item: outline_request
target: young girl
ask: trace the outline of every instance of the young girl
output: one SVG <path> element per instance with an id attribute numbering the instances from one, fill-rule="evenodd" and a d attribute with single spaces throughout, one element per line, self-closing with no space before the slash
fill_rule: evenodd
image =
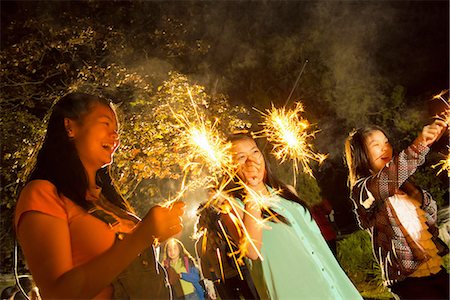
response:
<path id="1" fill-rule="evenodd" d="M 128 290 L 132 292 L 148 292 L 142 294 L 169 299 L 170 291 L 165 285 L 165 270 L 159 268 L 151 246 L 155 239 L 162 241 L 180 231 L 182 227 L 180 218 L 183 212 L 183 203 L 176 203 L 171 208 L 153 207 L 141 221 L 131 212 L 130 208 L 114 186 L 109 175 L 108 167 L 112 162 L 114 153 L 119 144 L 118 125 L 116 114 L 110 102 L 102 98 L 82 93 L 72 93 L 63 97 L 54 107 L 49 121 L 45 139 L 37 157 L 37 162 L 27 184 L 21 192 L 16 208 L 15 223 L 16 233 L 31 272 L 43 298 L 56 299 L 66 298 L 75 299 L 101 298 L 110 299 L 121 290 L 126 290 L 127 268 L 138 256 L 147 257 L 145 274 L 151 277 L 144 281 L 145 285 Z M 150 251 L 143 250 L 150 247 Z"/>
<path id="2" fill-rule="evenodd" d="M 430 125 L 424 127 L 421 133 L 410 146 L 397 155 L 393 155 L 393 149 L 384 131 L 377 126 L 373 126 L 361 128 L 350 134 L 345 143 L 345 149 L 346 159 L 349 170 L 349 179 L 352 199 L 356 206 L 356 211 L 361 228 L 369 230 L 372 237 L 373 251 L 381 267 L 386 284 L 390 286 L 392 291 L 402 299 L 449 299 L 448 273 L 441 267 L 441 257 L 438 252 L 438 245 L 434 241 L 433 233 L 438 233 L 435 227 L 436 217 L 436 204 L 430 194 L 411 183 L 409 178 L 424 161 L 430 145 L 440 138 L 448 125 L 438 119 Z"/>
<path id="3" fill-rule="evenodd" d="M 169 276 L 169 281 L 173 291 L 174 299 L 198 300 L 204 300 L 204 291 L 200 283 L 200 275 L 199 270 L 195 264 L 193 258 L 185 248 L 181 241 L 174 238 L 172 238 L 167 241 L 164 249 L 163 262 Z"/>
<path id="4" fill-rule="evenodd" d="M 240 216 L 254 245 L 241 235 L 240 247 L 248 258 L 252 260 L 251 268 L 260 265 L 262 273 L 256 274 L 251 270 L 255 285 L 261 298 L 267 295 L 271 299 L 362 299 L 358 292 L 339 265 L 322 236 L 318 227 L 312 218 L 303 201 L 289 188 L 273 176 L 263 155 L 252 137 L 246 134 L 239 134 L 231 137 L 233 160 L 237 167 L 236 172 L 240 182 L 245 184 L 246 188 L 234 194 L 234 200 L 238 206 L 245 209 L 245 213 L 241 210 Z M 266 203 L 267 209 L 261 206 L 261 199 Z"/>

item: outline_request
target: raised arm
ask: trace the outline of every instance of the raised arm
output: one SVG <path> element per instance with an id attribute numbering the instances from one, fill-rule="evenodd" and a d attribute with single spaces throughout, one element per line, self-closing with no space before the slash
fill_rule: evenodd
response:
<path id="1" fill-rule="evenodd" d="M 441 137 L 447 127 L 446 123 L 436 119 L 435 122 L 424 127 L 422 131 L 419 135 L 409 147 L 402 151 L 396 156 L 383 168 L 377 173 L 369 177 L 358 180 L 352 190 L 352 198 L 355 204 L 361 227 L 366 228 L 371 227 L 378 207 L 384 204 L 385 200 L 396 193 L 403 184 L 405 189 L 410 189 L 410 184 L 404 182 L 418 169 L 416 168 L 424 163 L 426 154 L 429 152 L 429 146 Z M 422 203 L 423 197 L 421 192 L 416 188 L 411 188 L 410 194 Z M 428 205 L 430 201 L 423 203 Z"/>

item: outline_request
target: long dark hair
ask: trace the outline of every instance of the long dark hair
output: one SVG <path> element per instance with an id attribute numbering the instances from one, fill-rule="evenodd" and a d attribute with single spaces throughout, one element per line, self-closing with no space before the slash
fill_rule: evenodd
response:
<path id="1" fill-rule="evenodd" d="M 380 127 L 375 125 L 367 125 L 369 126 L 362 127 L 355 130 L 350 133 L 345 142 L 345 156 L 346 162 L 349 172 L 349 180 L 350 188 L 352 188 L 355 184 L 358 179 L 370 176 L 371 174 L 371 168 L 369 159 L 367 155 L 366 150 L 365 140 L 368 135 L 375 131 L 381 131 L 389 140 L 388 136 L 384 130 Z"/>
<path id="2" fill-rule="evenodd" d="M 73 140 L 68 135 L 64 123 L 64 119 L 67 118 L 79 122 L 83 122 L 83 119 L 90 111 L 95 104 L 105 105 L 115 111 L 111 101 L 100 97 L 88 94 L 75 92 L 68 94 L 60 99 L 54 106 L 48 123 L 46 135 L 42 146 L 38 153 L 36 164 L 28 180 L 30 181 L 38 179 L 47 180 L 56 186 L 58 193 L 65 196 L 86 210 L 91 206 L 86 199 L 86 192 L 89 188 L 87 175 L 84 167 L 80 159 Z M 111 202 L 123 209 L 129 210 L 130 207 L 120 194 L 114 185 L 107 166 L 99 170 L 96 175 L 96 182 L 102 189 L 102 194 Z"/>
<path id="3" fill-rule="evenodd" d="M 232 143 L 241 140 L 253 140 L 256 144 L 261 152 L 264 160 L 266 172 L 263 181 L 266 185 L 277 191 L 278 195 L 285 199 L 299 204 L 307 211 L 309 211 L 308 206 L 305 201 L 295 194 L 285 183 L 280 180 L 274 175 L 272 171 L 269 163 L 263 151 L 261 151 L 261 148 L 256 141 L 250 134 L 246 133 L 238 133 L 229 136 L 228 141 Z M 262 210 L 263 216 L 269 220 L 274 221 L 280 220 L 284 223 L 288 223 L 287 219 L 275 212 L 271 208 Z M 234 192 L 234 196 L 239 199 L 243 200 L 245 191 L 242 189 L 238 189 Z"/>

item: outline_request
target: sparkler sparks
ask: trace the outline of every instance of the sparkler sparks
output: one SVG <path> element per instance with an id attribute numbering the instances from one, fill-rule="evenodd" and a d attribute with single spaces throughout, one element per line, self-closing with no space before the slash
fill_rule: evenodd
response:
<path id="1" fill-rule="evenodd" d="M 448 89 L 442 91 L 438 94 L 433 97 L 433 99 L 438 99 L 442 101 L 446 104 L 447 109 L 443 112 L 440 114 L 435 116 L 435 118 L 443 121 L 448 125 L 450 125 L 450 105 L 449 100 L 446 100 L 442 97 L 450 91 Z M 445 159 L 441 160 L 436 164 L 431 167 L 435 168 L 441 166 L 439 170 L 436 175 L 438 175 L 445 170 L 450 178 L 450 152 Z M 449 148 L 448 145 L 447 148 Z"/>
<path id="2" fill-rule="evenodd" d="M 271 209 L 273 202 L 276 197 L 259 195 L 250 188 L 241 180 L 235 176 L 235 165 L 232 160 L 231 149 L 231 143 L 226 143 L 218 129 L 218 120 L 211 122 L 201 112 L 188 90 L 194 114 L 189 114 L 185 111 L 177 113 L 172 110 L 173 115 L 177 121 L 177 127 L 179 133 L 178 147 L 187 153 L 182 164 L 185 175 L 183 182 L 183 188 L 187 173 L 205 170 L 202 174 L 208 177 L 207 182 L 216 187 L 204 207 L 212 206 L 215 211 L 227 216 L 227 224 L 222 224 L 221 219 L 215 221 L 218 231 L 222 233 L 219 237 L 224 241 L 229 249 L 228 253 L 240 273 L 239 266 L 243 264 L 243 259 L 251 248 L 263 261 L 262 256 L 244 223 L 244 218 L 250 218 L 256 221 L 256 226 L 267 226 L 269 220 L 278 218 Z M 261 112 L 264 117 L 262 131 L 256 133 L 256 137 L 265 137 L 273 146 L 273 153 L 275 157 L 283 162 L 289 159 L 293 160 L 295 172 L 301 165 L 304 172 L 312 176 L 312 171 L 309 164 L 311 160 L 322 163 L 327 156 L 314 152 L 311 142 L 317 131 L 312 131 L 310 123 L 299 115 L 304 111 L 301 103 L 297 103 L 294 109 L 290 110 L 284 108 L 278 109 L 274 107 L 265 113 Z M 244 189 L 247 197 L 243 202 L 250 201 L 266 214 L 262 219 L 256 218 L 234 199 L 233 192 L 237 189 Z M 221 253 L 217 252 L 219 264 L 222 269 Z M 225 190 L 234 180 L 232 190 Z M 203 231 L 204 243 L 206 239 L 207 231 Z M 229 229 L 234 233 L 228 233 L 224 225 Z M 234 243 L 238 237 L 239 243 Z M 207 247 L 203 243 L 202 248 Z"/>
<path id="3" fill-rule="evenodd" d="M 302 104 L 297 102 L 295 108 L 291 110 L 284 108 L 278 109 L 272 106 L 272 110 L 267 110 L 266 113 L 259 111 L 264 117 L 264 121 L 260 124 L 265 128 L 256 134 L 260 137 L 266 137 L 268 141 L 272 143 L 273 147 L 273 153 L 277 159 L 283 162 L 290 158 L 294 163 L 294 170 L 297 172 L 300 164 L 304 172 L 312 176 L 312 170 L 309 164 L 311 160 L 321 163 L 326 159 L 327 155 L 314 152 L 312 144 L 310 142 L 318 131 L 311 131 L 311 127 L 308 121 L 299 115 L 304 111 Z"/>
<path id="4" fill-rule="evenodd" d="M 437 173 L 436 175 L 439 175 L 441 172 L 446 171 L 449 178 L 450 176 L 450 152 L 445 159 L 441 160 L 436 164 L 431 167 L 433 168 L 437 168 L 435 167 L 441 166 L 441 167 Z M 447 148 L 449 148 L 448 145 Z"/>
<path id="5" fill-rule="evenodd" d="M 433 95 L 433 99 L 439 99 L 443 101 L 448 105 L 448 102 L 444 100 L 442 96 L 446 94 L 446 92 L 447 94 L 449 90 L 447 89 L 448 90 L 444 90 L 442 91 L 438 94 L 434 96 Z"/>
<path id="6" fill-rule="evenodd" d="M 197 104 L 195 103 L 189 90 L 188 93 L 195 113 L 193 119 L 187 112 L 177 113 L 172 110 L 172 113 L 178 123 L 177 128 L 180 132 L 178 144 L 178 148 L 187 150 L 183 170 L 185 174 L 189 172 L 197 172 L 197 174 L 202 174 L 203 168 L 206 168 L 209 174 L 201 178 L 207 182 L 215 181 L 222 175 L 223 171 L 230 169 L 232 160 L 230 149 L 232 144 L 225 142 L 217 127 L 218 119 L 211 123 L 204 115 L 199 112 Z"/>

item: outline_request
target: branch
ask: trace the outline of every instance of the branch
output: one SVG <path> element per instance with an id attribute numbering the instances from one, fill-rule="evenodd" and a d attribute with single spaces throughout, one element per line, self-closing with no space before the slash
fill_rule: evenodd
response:
<path id="1" fill-rule="evenodd" d="M 131 185 L 133 181 L 136 181 L 136 184 L 134 184 L 134 187 L 127 192 L 125 199 L 129 199 L 134 192 L 135 192 L 138 186 L 142 180 L 138 180 L 138 178 L 136 175 L 135 178 L 132 180 L 131 180 L 129 184 Z"/>
<path id="2" fill-rule="evenodd" d="M 47 80 L 50 78 L 54 77 L 58 75 L 61 75 L 61 72 L 57 72 L 50 75 L 49 75 L 42 80 L 40 81 L 32 82 L 28 82 L 9 84 L 4 84 L 0 85 L 0 88 L 7 87 L 13 87 L 31 85 L 37 85 L 42 84 Z"/>

